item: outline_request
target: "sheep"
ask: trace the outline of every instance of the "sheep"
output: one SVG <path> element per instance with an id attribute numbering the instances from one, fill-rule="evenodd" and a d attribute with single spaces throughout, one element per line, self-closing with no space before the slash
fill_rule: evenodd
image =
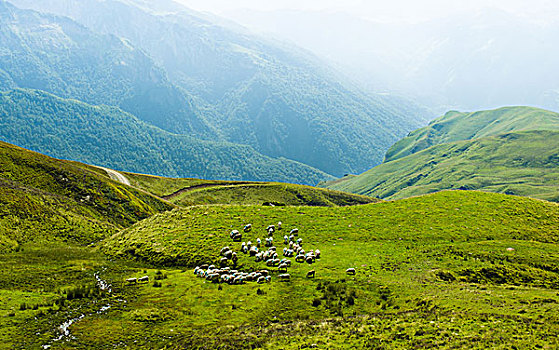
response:
<path id="1" fill-rule="evenodd" d="M 309 278 L 315 278 L 315 270 L 311 270 L 307 272 L 306 277 Z"/>
<path id="2" fill-rule="evenodd" d="M 267 270 L 261 270 L 257 272 L 264 276 L 269 276 L 269 271 Z"/>
<path id="3" fill-rule="evenodd" d="M 292 233 L 289 237 L 289 241 L 291 242 L 295 242 L 295 237 Z"/>
<path id="4" fill-rule="evenodd" d="M 283 263 L 284 264 L 280 264 L 278 267 L 278 271 L 281 272 L 287 272 L 288 268 L 287 264 Z"/>
<path id="5" fill-rule="evenodd" d="M 209 265 L 207 264 L 204 264 L 200 265 L 201 270 L 202 269 L 205 269 L 209 268 Z"/>
<path id="6" fill-rule="evenodd" d="M 266 230 L 270 235 L 270 230 L 273 233 L 275 230 L 275 226 L 273 225 L 269 225 L 266 229 Z"/>
<path id="7" fill-rule="evenodd" d="M 236 263 L 238 261 L 238 257 L 236 253 L 234 251 L 232 254 L 231 261 L 232 259 L 233 263 Z"/>
<path id="8" fill-rule="evenodd" d="M 225 258 L 230 259 L 232 258 L 233 254 L 236 254 L 231 250 L 229 250 L 227 251 L 222 254 Z"/>
<path id="9" fill-rule="evenodd" d="M 285 273 L 283 274 L 278 275 L 278 278 L 282 281 L 289 281 L 291 277 L 290 274 Z"/>
<path id="10" fill-rule="evenodd" d="M 290 233 L 291 234 L 295 236 L 297 236 L 299 232 L 298 228 L 295 228 L 291 230 Z"/>
<path id="11" fill-rule="evenodd" d="M 249 247 L 245 245 L 241 247 L 241 251 L 245 254 L 247 254 L 249 250 Z"/>
<path id="12" fill-rule="evenodd" d="M 258 252 L 259 251 L 257 247 L 253 246 L 252 246 L 249 251 L 250 256 L 256 256 Z"/>
<path id="13" fill-rule="evenodd" d="M 266 277 L 262 276 L 258 278 L 257 281 L 258 284 L 262 284 L 266 282 Z"/>
<path id="14" fill-rule="evenodd" d="M 265 246 L 267 247 L 271 247 L 273 244 L 273 238 L 271 237 L 267 238 L 266 238 L 265 242 Z"/>
<path id="15" fill-rule="evenodd" d="M 284 243 L 286 246 L 289 242 L 289 237 L 286 235 L 284 235 Z"/>
<path id="16" fill-rule="evenodd" d="M 238 233 L 232 237 L 234 242 L 240 242 L 242 239 L 242 234 L 240 233 Z"/>
<path id="17" fill-rule="evenodd" d="M 350 275 L 355 275 L 356 273 L 356 269 L 354 268 L 348 268 L 346 271 L 347 274 Z"/>
<path id="18" fill-rule="evenodd" d="M 282 223 L 280 220 L 277 225 L 277 230 L 281 230 L 282 228 Z"/>
<path id="19" fill-rule="evenodd" d="M 252 242 L 250 241 L 248 241 L 247 246 L 250 248 L 252 246 Z"/>
<path id="20" fill-rule="evenodd" d="M 250 232 L 252 228 L 252 225 L 250 224 L 246 224 L 248 225 L 245 225 L 243 229 L 245 233 L 246 232 Z"/>
<path id="21" fill-rule="evenodd" d="M 260 247 L 261 243 L 261 239 L 259 238 L 257 238 L 257 247 Z"/>
<path id="22" fill-rule="evenodd" d="M 240 232 L 237 230 L 232 230 L 230 233 L 230 237 L 232 238 L 239 234 Z"/>
<path id="23" fill-rule="evenodd" d="M 226 257 L 224 257 L 220 259 L 220 266 L 225 266 L 227 264 L 228 260 Z"/>
<path id="24" fill-rule="evenodd" d="M 296 242 L 297 244 L 301 246 L 303 241 L 302 238 L 298 238 Z"/>
<path id="25" fill-rule="evenodd" d="M 222 255 L 227 251 L 231 250 L 229 246 L 227 246 L 223 247 L 220 251 L 220 255 Z"/>
<path id="26" fill-rule="evenodd" d="M 263 260 L 263 254 L 261 253 L 257 253 L 255 256 L 255 262 L 259 262 Z"/>
<path id="27" fill-rule="evenodd" d="M 318 249 L 315 250 L 315 255 L 317 259 L 320 259 L 321 253 L 322 252 Z"/>
<path id="28" fill-rule="evenodd" d="M 305 259 L 305 261 L 309 264 L 315 263 L 314 262 L 314 257 L 312 256 L 307 256 Z"/>
<path id="29" fill-rule="evenodd" d="M 305 261 L 305 256 L 303 255 L 297 255 L 295 261 L 299 263 L 301 263 Z"/>
<path id="30" fill-rule="evenodd" d="M 127 280 L 126 278 L 126 283 L 131 284 L 136 284 L 137 282 L 137 278 L 128 278 Z"/>
<path id="31" fill-rule="evenodd" d="M 142 277 L 141 277 L 137 279 L 138 283 L 143 282 L 147 282 L 145 283 L 149 282 L 149 276 L 144 276 Z"/>

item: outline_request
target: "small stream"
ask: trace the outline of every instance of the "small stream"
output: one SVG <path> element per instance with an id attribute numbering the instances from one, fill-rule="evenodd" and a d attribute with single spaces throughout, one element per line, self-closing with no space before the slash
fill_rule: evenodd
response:
<path id="1" fill-rule="evenodd" d="M 71 334 L 70 329 L 69 329 L 71 325 L 80 321 L 87 316 L 95 314 L 102 314 L 106 312 L 111 308 L 111 304 L 107 304 L 102 306 L 95 312 L 87 315 L 83 313 L 76 317 L 67 320 L 57 327 L 56 331 L 60 334 L 59 335 L 50 340 L 47 344 L 42 345 L 42 349 L 47 349 L 51 348 L 54 343 L 61 341 L 65 339 L 76 339 Z M 105 280 L 101 279 L 100 275 L 100 271 L 94 272 L 94 277 L 96 280 L 97 285 L 100 289 L 109 293 L 112 293 L 112 286 Z"/>

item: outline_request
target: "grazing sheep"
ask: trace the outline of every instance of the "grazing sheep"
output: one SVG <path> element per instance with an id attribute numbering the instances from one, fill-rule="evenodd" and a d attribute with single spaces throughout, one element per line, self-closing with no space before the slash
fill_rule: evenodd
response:
<path id="1" fill-rule="evenodd" d="M 305 260 L 305 256 L 303 255 L 297 255 L 295 261 L 299 263 L 303 263 Z"/>
<path id="2" fill-rule="evenodd" d="M 232 254 L 231 261 L 232 259 L 233 263 L 236 263 L 238 261 L 238 257 L 236 253 L 234 251 Z"/>
<path id="3" fill-rule="evenodd" d="M 269 271 L 267 270 L 261 270 L 257 272 L 264 276 L 269 276 Z"/>
<path id="4" fill-rule="evenodd" d="M 298 238 L 296 242 L 297 244 L 301 246 L 303 241 L 303 239 L 302 238 Z"/>
<path id="5" fill-rule="evenodd" d="M 292 233 L 289 237 L 289 241 L 291 242 L 295 242 L 295 237 Z"/>
<path id="6" fill-rule="evenodd" d="M 278 275 L 278 278 L 282 281 L 289 281 L 291 277 L 290 274 L 285 273 L 283 274 Z"/>
<path id="7" fill-rule="evenodd" d="M 224 257 L 220 259 L 220 266 L 225 266 L 227 264 L 228 260 L 226 257 Z"/>
<path id="8" fill-rule="evenodd" d="M 277 226 L 277 230 L 281 230 L 282 228 L 282 222 L 280 222 L 282 221 L 278 222 Z"/>
<path id="9" fill-rule="evenodd" d="M 241 251 L 245 254 L 247 254 L 249 250 L 249 247 L 245 245 L 241 247 Z"/>
<path id="10" fill-rule="evenodd" d="M 145 283 L 149 282 L 149 276 L 144 276 L 142 277 L 141 277 L 137 279 L 138 283 L 145 282 L 147 282 Z"/>
<path id="11" fill-rule="evenodd" d="M 354 268 L 348 268 L 346 271 L 347 274 L 351 275 L 355 275 L 356 273 L 356 269 Z"/>
<path id="12" fill-rule="evenodd" d="M 240 233 L 238 233 L 232 237 L 234 242 L 241 242 L 242 238 L 242 234 Z"/>
<path id="13" fill-rule="evenodd" d="M 229 251 L 225 251 L 223 254 L 224 257 L 228 259 L 231 259 L 234 253 L 232 250 L 227 250 Z"/>
<path id="14" fill-rule="evenodd" d="M 262 276 L 258 278 L 257 281 L 258 284 L 262 284 L 266 282 L 266 277 Z"/>
<path id="15" fill-rule="evenodd" d="M 126 283 L 131 284 L 136 284 L 137 282 L 137 278 L 128 278 L 127 280 L 126 278 Z"/>
<path id="16" fill-rule="evenodd" d="M 254 246 L 252 246 L 249 251 L 250 256 L 256 256 L 258 252 L 258 248 Z"/>
<path id="17" fill-rule="evenodd" d="M 291 230 L 290 233 L 291 234 L 295 235 L 296 236 L 297 236 L 299 232 L 298 228 L 295 228 Z"/>
<path id="18" fill-rule="evenodd" d="M 252 225 L 251 224 L 247 224 L 248 225 L 245 225 L 243 230 L 245 231 L 243 232 L 250 232 L 252 228 Z"/>
<path id="19" fill-rule="evenodd" d="M 240 232 L 237 230 L 232 230 L 230 233 L 230 237 L 232 238 L 239 234 Z"/>
<path id="20" fill-rule="evenodd" d="M 314 262 L 314 257 L 312 256 L 307 256 L 305 259 L 305 261 L 309 264 L 315 263 Z"/>
<path id="21" fill-rule="evenodd" d="M 309 278 L 315 278 L 315 270 L 311 270 L 307 272 L 306 277 Z"/>
<path id="22" fill-rule="evenodd" d="M 257 247 L 260 247 L 261 243 L 261 239 L 259 238 L 257 238 Z"/>
<path id="23" fill-rule="evenodd" d="M 287 264 L 283 263 L 284 264 L 280 264 L 278 267 L 278 271 L 281 272 L 287 272 L 288 268 Z"/>
<path id="24" fill-rule="evenodd" d="M 286 246 L 289 242 L 289 237 L 286 235 L 284 235 L 284 243 Z"/>
<path id="25" fill-rule="evenodd" d="M 275 225 L 269 225 L 266 229 L 266 230 L 269 234 L 271 230 L 272 234 L 275 230 Z"/>
<path id="26" fill-rule="evenodd" d="M 203 269 L 208 269 L 209 267 L 209 265 L 207 264 L 204 264 L 200 265 L 200 268 Z"/>
<path id="27" fill-rule="evenodd" d="M 255 256 L 255 262 L 259 262 L 263 260 L 263 254 L 261 253 L 257 253 Z"/>
<path id="28" fill-rule="evenodd" d="M 230 250 L 231 250 L 229 246 L 227 246 L 223 247 L 220 251 L 220 255 L 222 255 L 226 252 Z"/>
<path id="29" fill-rule="evenodd" d="M 318 249 L 315 250 L 315 255 L 317 259 L 320 259 L 321 253 L 322 252 Z"/>

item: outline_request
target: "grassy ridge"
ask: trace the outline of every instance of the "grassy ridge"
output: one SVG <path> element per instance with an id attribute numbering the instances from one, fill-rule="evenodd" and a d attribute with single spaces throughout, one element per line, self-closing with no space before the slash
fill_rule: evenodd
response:
<path id="1" fill-rule="evenodd" d="M 403 198 L 448 189 L 460 189 L 479 190 L 534 197 L 551 201 L 559 201 L 559 160 L 556 156 L 559 152 L 559 132 L 547 131 L 525 131 L 466 141 L 438 145 L 394 161 L 383 164 L 355 177 L 328 186 L 333 189 L 390 199 Z"/>
<path id="2" fill-rule="evenodd" d="M 78 163 L 58 160 L 5 143 L 0 142 L 0 221 L 0 240 L 3 249 L 14 249 L 20 243 L 31 240 L 56 239 L 72 239 L 81 243 L 90 243 L 138 221 L 163 211 L 171 209 L 172 205 L 146 193 L 112 181 L 98 169 Z"/>
<path id="3" fill-rule="evenodd" d="M 511 132 L 531 130 L 559 130 L 559 117 L 558 113 L 530 107 L 505 107 L 496 110 L 482 111 L 471 113 L 464 113 L 452 111 L 433 121 L 426 127 L 415 130 L 392 146 L 387 152 L 385 158 L 385 163 L 416 153 L 435 145 L 465 140 L 471 140 Z"/>
<path id="4" fill-rule="evenodd" d="M 274 205 L 329 206 L 336 206 L 357 205 L 371 203 L 379 201 L 369 197 L 306 186 L 282 183 L 244 182 L 191 179 L 182 179 L 166 178 L 139 174 L 125 173 L 133 185 L 178 205 L 183 206 L 217 204 L 258 205 L 270 202 Z"/>

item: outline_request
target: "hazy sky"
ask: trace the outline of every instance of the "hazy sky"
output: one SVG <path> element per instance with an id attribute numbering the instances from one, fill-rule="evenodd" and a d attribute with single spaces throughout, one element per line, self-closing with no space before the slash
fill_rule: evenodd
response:
<path id="1" fill-rule="evenodd" d="M 373 20 L 390 21 L 419 21 L 427 19 L 440 17 L 458 12 L 475 10 L 487 7 L 502 9 L 520 15 L 525 15 L 537 19 L 553 20 L 559 18 L 559 1 L 555 0 L 389 0 L 264 0 L 177 0 L 194 9 L 201 11 L 206 11 L 221 15 L 225 15 L 229 12 L 240 9 L 267 10 L 288 9 L 334 11 L 341 11 Z"/>

